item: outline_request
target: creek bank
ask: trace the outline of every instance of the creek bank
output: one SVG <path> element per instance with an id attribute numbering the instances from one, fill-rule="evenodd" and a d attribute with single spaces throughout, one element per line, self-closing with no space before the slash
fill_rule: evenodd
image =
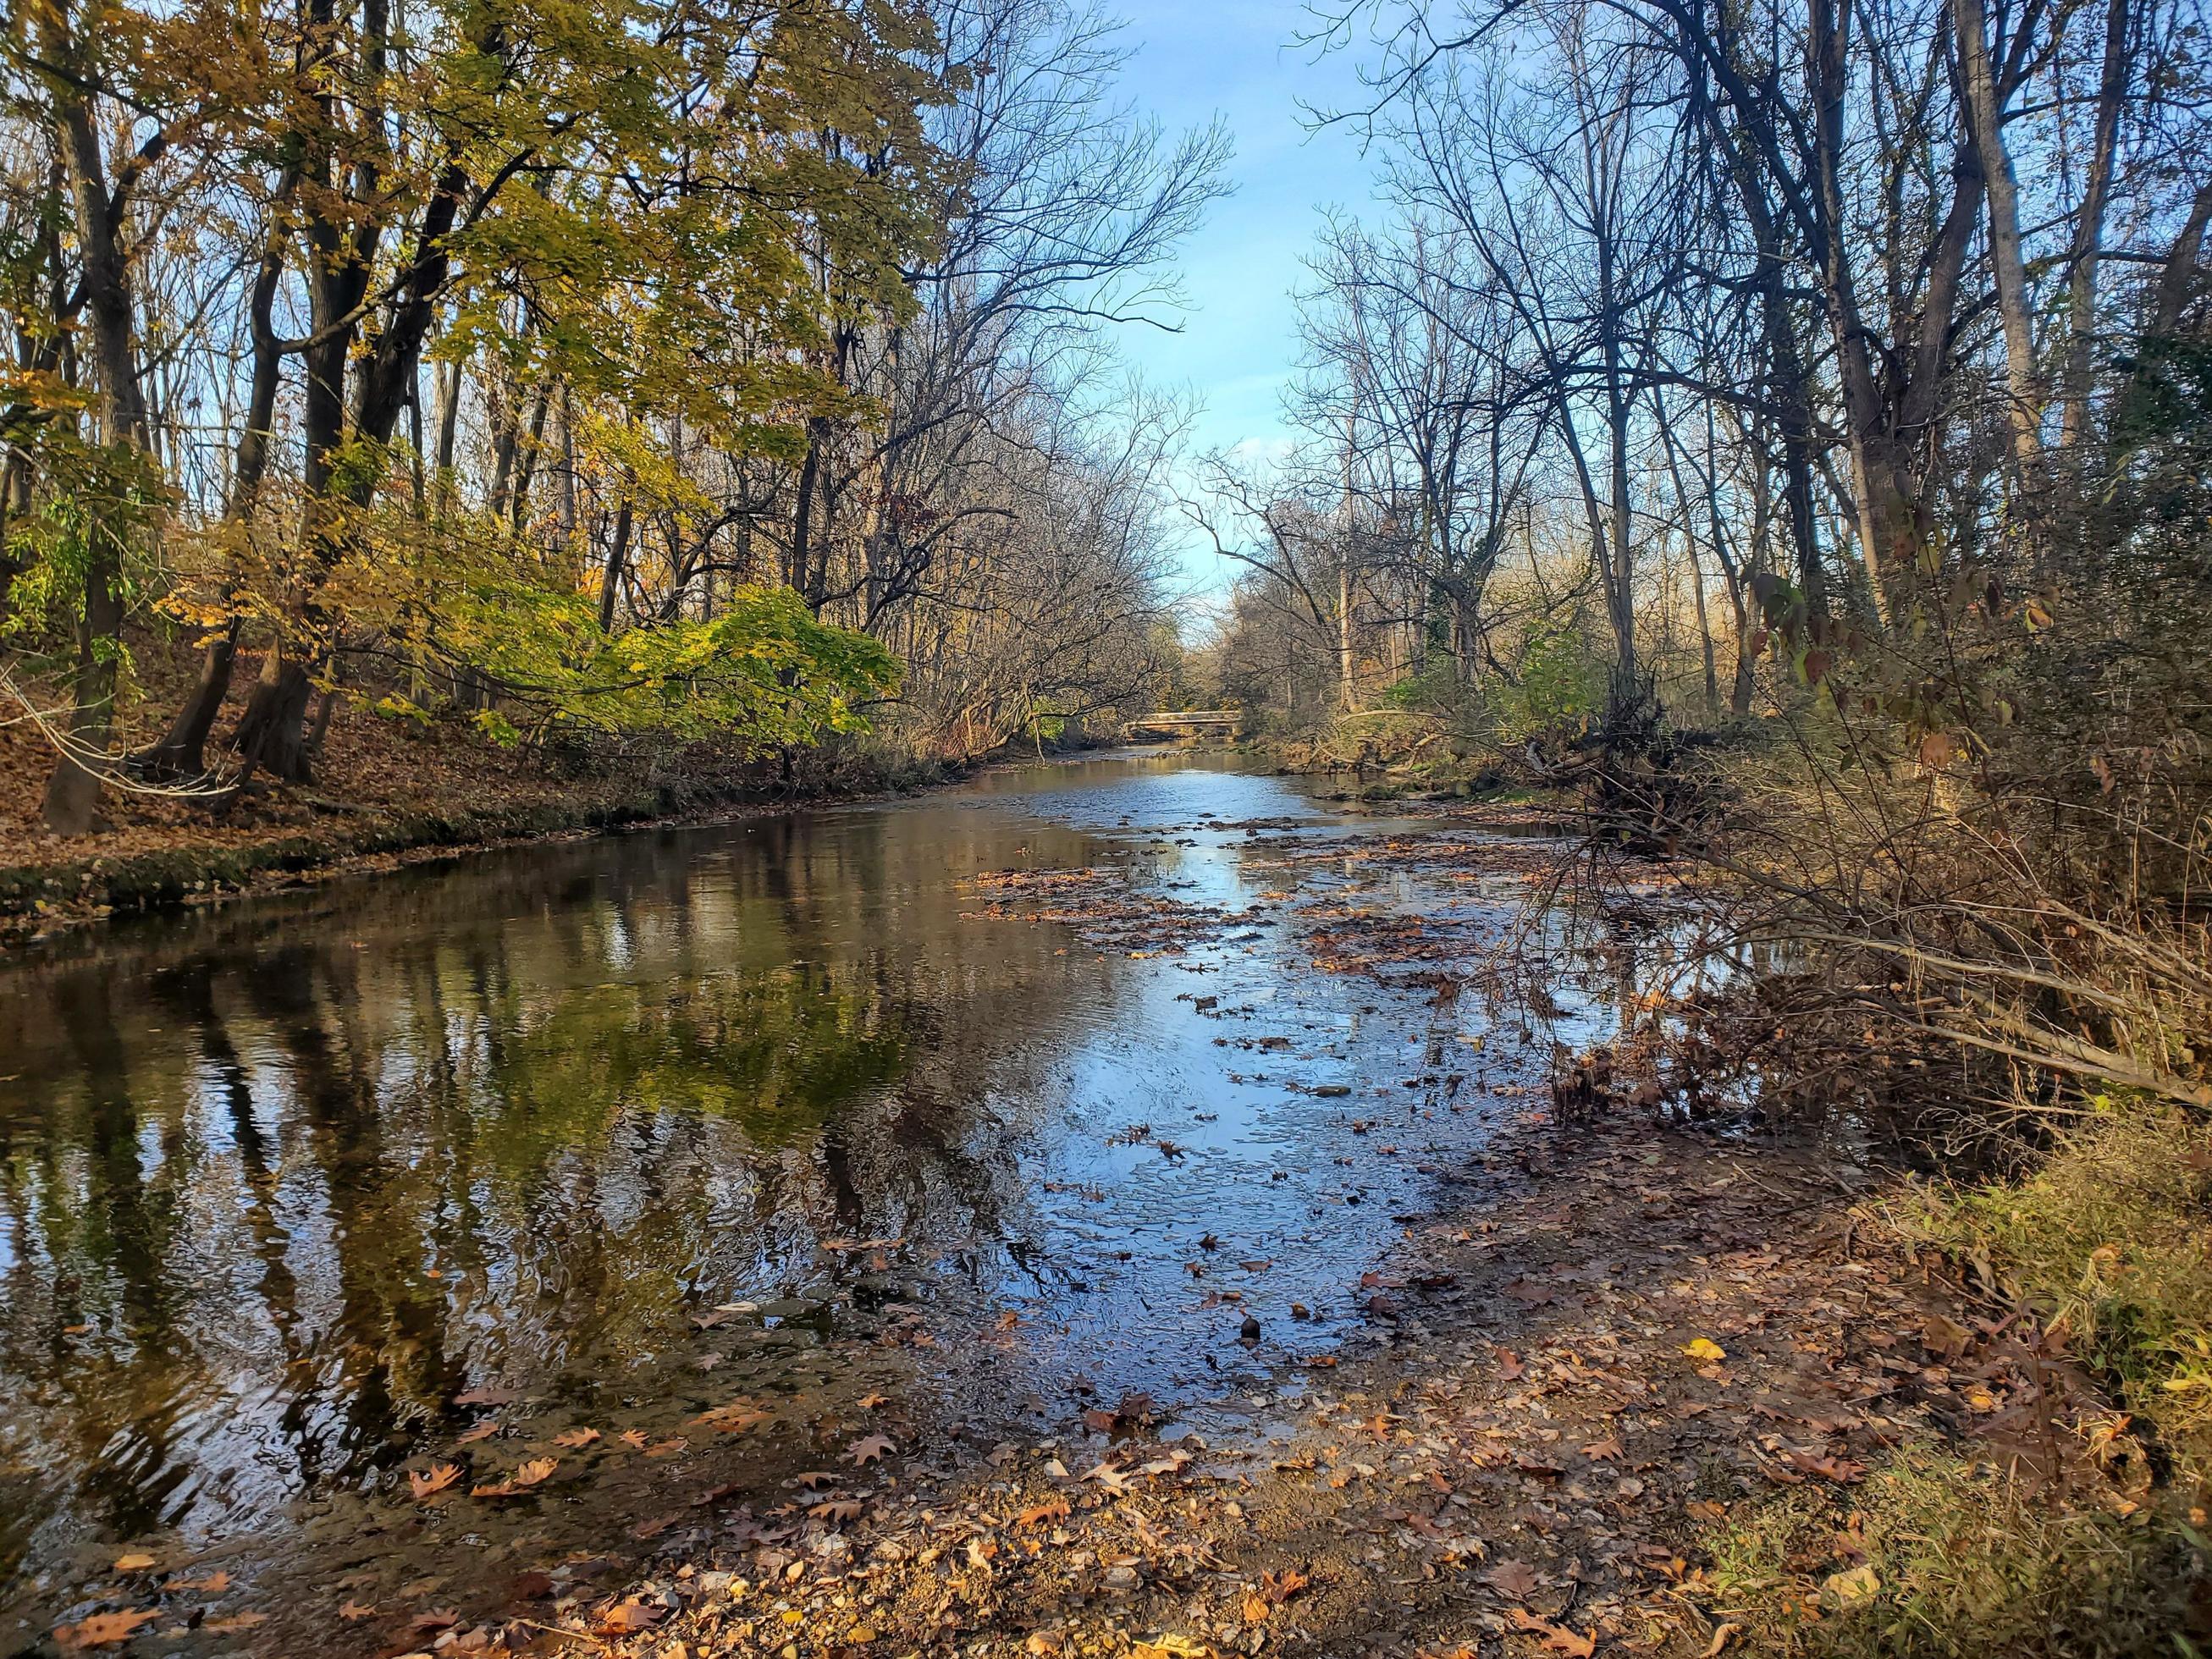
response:
<path id="1" fill-rule="evenodd" d="M 757 1654 L 804 1659 L 869 1653 L 1066 1656 L 1719 1654 L 1743 1635 L 1711 1569 L 1729 1530 L 1778 1493 L 1813 1488 L 1846 1502 L 1885 1459 L 1933 1437 L 1971 1439 L 1993 1456 L 2014 1455 L 2039 1401 L 2080 1387 L 2036 1365 L 1953 1285 L 1860 1220 L 1878 1178 L 1805 1149 L 1757 1148 L 1623 1117 L 1564 1129 L 1531 1109 L 1453 1186 L 1458 1199 L 1437 1215 L 1410 1216 L 1395 1259 L 1340 1288 L 1367 1313 L 1368 1328 L 1334 1354 L 1301 1364 L 1291 1330 L 1262 1332 L 1255 1357 L 1276 1361 L 1273 1382 L 1167 1410 L 1141 1398 L 1101 1405 L 1077 1431 L 1028 1443 L 916 1442 L 896 1412 L 787 1483 L 788 1498 L 672 1535 L 653 1574 L 617 1591 L 558 1566 L 544 1577 L 542 1607 L 517 1620 L 441 1632 L 424 1651 L 604 1650 L 640 1659 Z M 1846 1543 L 1815 1581 L 1850 1571 Z"/>
<path id="2" fill-rule="evenodd" d="M 673 757 L 570 768 L 535 754 L 501 750 L 466 731 L 441 729 L 424 737 L 391 731 L 388 723 L 357 715 L 353 731 L 333 726 L 331 746 L 314 785 L 261 793 L 222 819 L 201 803 L 161 796 L 125 799 L 108 829 L 83 837 L 53 837 L 38 829 L 38 757 L 19 738 L 4 769 L 14 781 L 0 793 L 0 951 L 111 916 L 211 902 L 344 876 L 382 872 L 477 851 L 629 829 L 769 814 L 827 802 L 851 804 L 960 781 L 1026 756 L 980 757 L 962 763 L 923 763 L 853 746 L 810 756 L 789 777 L 698 748 Z"/>

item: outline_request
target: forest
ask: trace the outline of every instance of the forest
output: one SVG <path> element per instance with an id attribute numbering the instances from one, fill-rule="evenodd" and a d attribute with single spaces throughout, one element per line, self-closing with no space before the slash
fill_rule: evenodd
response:
<path id="1" fill-rule="evenodd" d="M 1513 1620 L 1310 1651 L 1836 1653 L 2200 1655 L 2212 1642 L 2212 21 L 2197 0 L 1314 0 L 1267 20 L 1274 50 L 1314 73 L 1304 129 L 1358 150 L 1370 190 L 1323 210 L 1300 267 L 1252 274 L 1296 299 L 1282 442 L 1202 444 L 1195 392 L 1137 372 L 1132 331 L 1199 330 L 1180 262 L 1233 185 L 1231 125 L 1164 125 L 1129 73 L 1139 38 L 1093 0 L 9 0 L 0 41 L 0 908 L 26 936 L 351 856 L 869 791 L 1114 745 L 1148 714 L 1214 709 L 1242 723 L 1241 768 L 1305 779 L 1328 800 L 1553 839 L 1550 863 L 1462 842 L 1419 867 L 1517 882 L 1514 924 L 1475 974 L 1433 894 L 1386 962 L 1364 900 L 1314 912 L 1304 961 L 1454 1008 L 1464 984 L 1516 1002 L 1535 1073 L 1491 1091 L 1644 1132 L 1792 1146 L 1811 1188 L 1873 1169 L 1837 1237 L 1944 1291 L 1851 1410 L 1912 1395 L 1933 1416 L 1826 1426 L 1763 1506 L 1698 1484 L 1684 1512 L 1719 1531 L 1659 1538 L 1684 1620 L 1516 1601 Z M 1172 957 L 1285 895 L 1255 874 L 1243 911 L 1103 896 L 1096 851 L 978 839 L 955 907 L 852 1097 L 890 1088 L 961 995 L 932 956 L 1023 900 L 1107 956 Z M 842 963 L 836 1006 L 770 975 L 795 1030 L 882 1021 L 846 924 L 817 951 Z M 827 884 L 880 878 L 800 838 L 801 877 L 759 875 L 792 939 Z M 1579 956 L 1638 964 L 1604 1034 L 1556 1018 Z M 708 1093 L 717 1042 L 658 1008 L 608 1018 L 682 1051 L 668 1097 Z M 1321 1566 L 1304 1558 L 1226 1623 L 1243 1652 Z M 905 1241 L 836 1164 L 837 1226 Z M 913 1103 L 937 1181 L 959 1185 L 963 1136 Z M 1158 832 L 1268 832 L 1289 819 L 1224 805 Z M 627 916 L 562 948 L 629 960 Z M 1723 1347 L 1683 1325 L 1696 1374 L 1721 1385 Z M 1109 1145 L 1183 1158 L 1145 1121 Z M 391 1030 L 439 1026 L 387 985 Z M 1021 1212 L 990 1164 L 993 1228 Z M 611 1082 L 592 1123 L 635 1105 Z"/>

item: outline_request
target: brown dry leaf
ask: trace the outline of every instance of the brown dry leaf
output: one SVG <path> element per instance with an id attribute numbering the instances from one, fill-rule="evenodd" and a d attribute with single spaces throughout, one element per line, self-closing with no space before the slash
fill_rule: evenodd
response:
<path id="1" fill-rule="evenodd" d="M 607 1612 L 601 1620 L 602 1632 L 617 1634 L 633 1633 L 651 1628 L 665 1616 L 665 1609 L 651 1603 L 632 1600 L 626 1601 Z"/>
<path id="2" fill-rule="evenodd" d="M 486 1385 L 474 1388 L 453 1397 L 453 1403 L 457 1406 L 483 1405 L 497 1407 L 512 1403 L 520 1397 L 519 1390 L 508 1388 Z"/>
<path id="3" fill-rule="evenodd" d="M 457 1437 L 456 1444 L 466 1445 L 487 1439 L 499 1433 L 503 1426 L 497 1419 L 491 1419 L 473 1426 Z"/>
<path id="4" fill-rule="evenodd" d="M 861 1397 L 858 1402 L 859 1408 L 872 1410 L 890 1403 L 890 1397 L 879 1393 L 872 1393 Z"/>
<path id="5" fill-rule="evenodd" d="M 860 1519 L 864 1511 L 863 1503 L 854 1499 L 833 1499 L 810 1506 L 807 1512 L 811 1517 L 834 1524 L 843 1525 Z"/>
<path id="6" fill-rule="evenodd" d="M 834 1473 L 823 1471 L 805 1471 L 793 1477 L 793 1483 L 805 1487 L 809 1490 L 817 1490 L 836 1484 L 840 1477 Z"/>
<path id="7" fill-rule="evenodd" d="M 1025 1528 L 1035 1526 L 1045 1521 L 1064 1519 L 1071 1514 L 1071 1507 L 1065 1497 L 1054 1497 L 1042 1503 L 1023 1510 L 1017 1517 L 1017 1525 Z"/>
<path id="8" fill-rule="evenodd" d="M 1690 1499 L 1683 1505 L 1686 1515 L 1692 1519 L 1706 1522 L 1716 1523 L 1726 1518 L 1728 1511 L 1725 1504 L 1705 1499 Z"/>
<path id="9" fill-rule="evenodd" d="M 1862 1480 L 1867 1472 L 1864 1465 L 1848 1459 L 1814 1455 L 1792 1448 L 1784 1447 L 1783 1456 L 1792 1467 L 1806 1474 L 1814 1475 L 1838 1484 L 1853 1484 Z"/>
<path id="10" fill-rule="evenodd" d="M 207 1631 L 220 1633 L 226 1633 L 253 1628 L 266 1621 L 269 1615 L 258 1612 L 244 1612 L 229 1617 L 207 1620 L 202 1627 Z"/>
<path id="11" fill-rule="evenodd" d="M 1529 1565 L 1519 1559 L 1507 1559 L 1497 1563 L 1486 1575 L 1488 1583 L 1503 1594 L 1517 1601 L 1524 1601 L 1536 1593 L 1542 1583 L 1538 1575 Z"/>
<path id="12" fill-rule="evenodd" d="M 425 1499 L 452 1486 L 459 1479 L 462 1470 L 456 1463 L 439 1463 L 426 1473 L 410 1469 L 407 1473 L 413 1497 L 418 1501 Z"/>
<path id="13" fill-rule="evenodd" d="M 568 1449 L 576 1449 L 591 1444 L 601 1437 L 600 1431 L 594 1428 L 580 1427 L 562 1432 L 553 1437 L 554 1443 Z"/>
<path id="14" fill-rule="evenodd" d="M 1595 1650 L 1595 1636 L 1582 1636 L 1569 1629 L 1546 1621 L 1522 1608 L 1510 1610 L 1509 1617 L 1516 1629 L 1540 1636 L 1544 1650 L 1562 1655 L 1564 1659 L 1590 1659 Z"/>
<path id="15" fill-rule="evenodd" d="M 623 1432 L 618 1437 L 622 1442 L 637 1449 L 645 1449 L 649 1443 L 649 1435 L 644 1431 L 634 1429 Z"/>
<path id="16" fill-rule="evenodd" d="M 150 1554 L 133 1553 L 122 1556 L 114 1563 L 114 1571 L 119 1573 L 137 1572 L 152 1568 L 155 1564 L 155 1558 Z"/>
<path id="17" fill-rule="evenodd" d="M 514 1484 L 519 1487 L 530 1487 L 542 1483 L 557 1469 L 559 1463 L 556 1458 L 547 1457 L 530 1460 L 521 1465 L 514 1476 Z"/>
<path id="18" fill-rule="evenodd" d="M 53 1634 L 64 1648 L 90 1648 L 120 1644 L 130 1640 L 134 1632 L 142 1626 L 159 1617 L 158 1609 L 143 1609 L 90 1615 L 76 1625 L 58 1627 Z"/>
<path id="19" fill-rule="evenodd" d="M 233 1581 L 227 1571 L 219 1570 L 203 1580 L 170 1579 L 164 1587 L 167 1590 L 176 1592 L 191 1592 L 218 1595 L 228 1589 Z"/>
<path id="20" fill-rule="evenodd" d="M 357 1622 L 375 1616 L 377 1610 L 374 1606 L 363 1604 L 349 1598 L 342 1603 L 337 1610 L 339 1618 L 349 1622 Z"/>
<path id="21" fill-rule="evenodd" d="M 1716 1627 L 1709 1644 L 1700 1656 L 1700 1659 L 1717 1659 L 1729 1642 L 1742 1632 L 1744 1627 L 1740 1623 L 1724 1622 Z"/>
<path id="22" fill-rule="evenodd" d="M 1616 1437 L 1609 1437 L 1603 1440 L 1584 1445 L 1581 1449 L 1583 1456 L 1594 1462 L 1618 1459 L 1624 1455 L 1624 1449 Z"/>
<path id="23" fill-rule="evenodd" d="M 750 1401 L 739 1398 L 702 1413 L 694 1421 L 726 1433 L 743 1432 L 760 1423 L 769 1420 L 772 1414 Z"/>
<path id="24" fill-rule="evenodd" d="M 1499 1379 L 1505 1382 L 1517 1381 L 1525 1372 L 1525 1365 L 1518 1355 L 1509 1348 L 1500 1347 L 1497 1352 Z"/>
<path id="25" fill-rule="evenodd" d="M 852 1443 L 848 1453 L 848 1460 L 857 1466 L 880 1461 L 887 1454 L 897 1450 L 896 1443 L 888 1437 L 878 1434 L 862 1437 Z"/>
<path id="26" fill-rule="evenodd" d="M 470 1495 L 476 1498 L 503 1498 L 519 1495 L 520 1491 L 511 1480 L 496 1482 L 479 1484 L 471 1486 Z"/>
<path id="27" fill-rule="evenodd" d="M 461 1623 L 459 1610 L 431 1608 L 417 1614 L 410 1623 L 409 1629 L 423 1633 L 433 1633 L 453 1628 Z"/>

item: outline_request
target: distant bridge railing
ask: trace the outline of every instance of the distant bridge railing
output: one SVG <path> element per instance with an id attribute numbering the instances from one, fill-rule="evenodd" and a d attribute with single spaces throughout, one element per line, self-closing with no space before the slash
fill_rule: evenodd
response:
<path id="1" fill-rule="evenodd" d="M 1244 717 L 1243 709 L 1224 709 L 1188 711 L 1161 711 L 1132 719 L 1124 725 L 1125 735 L 1133 736 L 1147 732 L 1178 734 L 1188 732 L 1220 732 L 1233 735 L 1241 729 Z"/>

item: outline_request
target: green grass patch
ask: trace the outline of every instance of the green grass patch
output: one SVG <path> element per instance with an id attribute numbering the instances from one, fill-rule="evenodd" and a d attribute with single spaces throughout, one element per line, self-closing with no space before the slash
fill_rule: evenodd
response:
<path id="1" fill-rule="evenodd" d="M 1888 1206 L 1885 1218 L 1913 1243 L 1942 1250 L 2039 1312 L 2049 1328 L 2064 1329 L 2074 1353 L 2101 1374 L 2123 1406 L 2152 1430 L 2173 1459 L 2180 1483 L 2212 1481 L 2212 1124 L 2180 1110 L 2119 1103 L 2100 1097 L 2100 1109 L 2021 1181 L 1970 1188 L 1926 1184 Z"/>
<path id="2" fill-rule="evenodd" d="M 1726 1532 L 1711 1540 L 1711 1617 L 1741 1627 L 1741 1651 L 1834 1659 L 2036 1659 L 2197 1658 L 2206 1653 L 2212 1613 L 2211 1554 L 2201 1533 L 2170 1513 L 2146 1506 L 2124 1517 L 2088 1501 L 2067 1502 L 1995 1467 L 1924 1446 L 1908 1446 L 1849 1493 L 1802 1487 L 1740 1515 Z"/>

